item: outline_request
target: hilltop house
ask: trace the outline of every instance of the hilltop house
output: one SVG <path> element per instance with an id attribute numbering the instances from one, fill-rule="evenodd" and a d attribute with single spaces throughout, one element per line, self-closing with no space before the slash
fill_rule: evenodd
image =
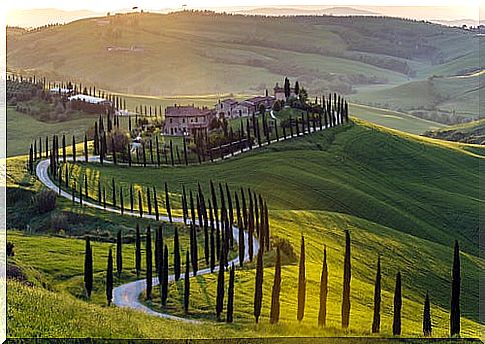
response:
<path id="1" fill-rule="evenodd" d="M 277 82 L 274 88 L 274 96 L 276 99 L 277 100 L 286 100 L 285 92 L 284 87 L 279 86 L 279 85 Z M 290 97 L 295 97 L 296 95 L 294 87 L 291 87 L 290 90 Z"/>
<path id="2" fill-rule="evenodd" d="M 165 109 L 164 134 L 166 135 L 183 136 L 192 136 L 197 132 L 203 132 L 208 133 L 211 120 L 214 118 L 214 112 L 206 107 L 202 108 L 194 107 L 194 105 L 182 106 L 175 104 L 174 106 L 170 106 Z"/>
<path id="3" fill-rule="evenodd" d="M 227 119 L 232 119 L 250 116 L 254 114 L 259 112 L 260 105 L 263 104 L 268 110 L 272 107 L 274 103 L 277 99 L 275 96 L 269 96 L 266 91 L 266 95 L 253 97 L 239 102 L 231 98 L 220 101 L 215 105 L 215 109 L 216 113 L 219 118 L 223 117 Z"/>

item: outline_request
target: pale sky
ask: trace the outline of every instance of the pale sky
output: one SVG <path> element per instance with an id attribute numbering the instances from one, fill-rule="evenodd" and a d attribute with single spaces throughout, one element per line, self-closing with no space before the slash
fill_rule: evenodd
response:
<path id="1" fill-rule="evenodd" d="M 348 6 L 356 5 L 375 6 L 455 6 L 457 10 L 467 8 L 476 10 L 479 6 L 480 0 L 374 0 L 332 0 L 328 1 L 322 0 L 216 0 L 166 0 L 162 1 L 158 0 L 123 0 L 109 1 L 89 0 L 77 1 L 55 0 L 10 0 L 5 3 L 7 10 L 18 9 L 47 8 L 56 8 L 66 10 L 75 10 L 86 9 L 94 11 L 107 11 L 136 6 L 147 9 L 179 8 L 186 4 L 188 8 L 195 8 L 257 6 L 259 7 L 270 6 L 289 6 L 316 5 L 323 6 L 327 5 Z"/>

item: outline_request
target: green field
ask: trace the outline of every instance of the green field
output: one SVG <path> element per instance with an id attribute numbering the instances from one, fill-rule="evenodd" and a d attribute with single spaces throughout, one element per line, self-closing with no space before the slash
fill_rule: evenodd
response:
<path id="1" fill-rule="evenodd" d="M 391 334 L 394 276 L 399 269 L 403 276 L 403 336 L 419 336 L 421 331 L 422 302 L 427 289 L 431 294 L 434 336 L 447 336 L 452 245 L 453 239 L 459 239 L 462 251 L 462 335 L 478 337 L 479 276 L 485 267 L 485 261 L 478 257 L 478 209 L 481 201 L 476 186 L 479 178 L 478 169 L 483 149 L 429 139 L 385 129 L 359 121 L 352 124 L 282 143 L 220 163 L 198 166 L 148 169 L 90 165 L 78 165 L 75 174 L 87 173 L 109 185 L 112 177 L 120 184 L 163 188 L 163 182 L 168 181 L 173 198 L 179 198 L 182 184 L 194 190 L 198 180 L 208 192 L 208 179 L 227 182 L 231 188 L 250 187 L 268 200 L 272 237 L 287 238 L 298 257 L 300 236 L 305 234 L 307 263 L 307 306 L 304 321 L 299 325 L 296 319 L 296 284 L 299 267 L 294 263 L 287 263 L 283 268 L 281 323 L 275 327 L 268 324 L 270 293 L 272 283 L 274 252 L 266 255 L 262 324 L 255 326 L 252 319 L 252 300 L 254 288 L 254 267 L 251 263 L 236 273 L 235 325 L 216 324 L 191 325 L 191 336 L 197 337 L 289 335 L 369 335 L 372 318 L 373 282 L 377 255 L 381 253 L 383 262 L 383 293 L 382 330 L 384 337 Z M 113 310 L 75 300 L 65 292 L 80 287 L 82 241 L 21 234 L 15 232 L 9 237 L 18 243 L 19 254 L 15 259 L 19 265 L 38 272 L 48 281 L 59 280 L 59 274 L 70 274 L 68 286 L 51 282 L 62 291 L 51 293 L 37 288 L 9 287 L 9 309 L 16 325 L 8 327 L 11 334 L 30 334 L 24 316 L 36 325 L 34 333 L 41 334 L 44 327 L 49 336 L 55 327 L 50 323 L 42 323 L 39 317 L 56 301 L 56 314 L 61 320 L 66 314 L 79 315 L 79 311 L 88 307 L 107 325 L 117 320 L 132 325 L 117 331 L 115 336 L 153 336 L 155 329 L 167 327 L 166 337 L 188 336 L 188 328 L 160 319 L 148 319 L 152 327 L 145 326 L 136 333 L 132 324 L 142 323 L 148 317 L 131 311 Z M 339 331 L 344 232 L 348 228 L 352 238 L 352 304 L 350 332 Z M 205 275 L 192 280 L 191 316 L 213 319 L 215 300 L 215 276 Z M 324 330 L 317 328 L 318 295 L 323 245 L 327 245 L 330 275 L 328 328 Z M 179 314 L 181 305 L 180 285 L 172 284 L 170 291 L 168 312 Z M 107 219 L 117 217 L 103 212 L 73 206 L 66 200 L 59 203 L 62 209 L 89 214 Z M 72 245 L 63 251 L 67 257 L 75 254 L 79 257 L 54 264 L 57 251 L 50 248 L 61 244 L 64 240 L 73 240 Z M 98 326 L 86 329 L 91 320 L 84 315 L 79 318 L 78 328 L 81 335 L 107 334 Z M 24 179 L 20 163 L 13 164 L 9 182 L 12 186 Z M 26 294 L 39 298 L 36 315 L 32 315 L 26 303 L 19 304 Z M 96 266 L 102 269 L 108 244 L 94 243 L 102 263 Z M 28 253 L 34 245 L 44 260 L 36 261 Z M 72 332 L 66 324 L 58 329 L 60 335 Z"/>
<path id="2" fill-rule="evenodd" d="M 425 132 L 424 136 L 446 140 L 466 143 L 475 144 L 479 144 L 483 145 L 485 142 L 485 119 L 481 119 L 477 121 L 472 121 L 467 123 L 450 126 L 437 130 L 433 130 Z"/>

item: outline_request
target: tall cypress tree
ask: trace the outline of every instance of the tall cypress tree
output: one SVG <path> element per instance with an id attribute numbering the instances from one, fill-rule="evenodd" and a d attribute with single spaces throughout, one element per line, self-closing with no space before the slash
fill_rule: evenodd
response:
<path id="1" fill-rule="evenodd" d="M 62 139 L 62 148 L 63 162 L 66 163 L 67 156 L 66 151 L 66 141 L 65 134 L 63 134 Z"/>
<path id="2" fill-rule="evenodd" d="M 306 296 L 306 282 L 305 259 L 305 247 L 304 238 L 302 234 L 301 241 L 301 249 L 299 267 L 298 291 L 298 304 L 297 319 L 299 322 L 303 321 Z"/>
<path id="3" fill-rule="evenodd" d="M 142 196 L 141 191 L 138 191 L 138 205 L 140 217 L 143 217 L 143 209 Z"/>
<path id="4" fill-rule="evenodd" d="M 106 292 L 107 302 L 108 306 L 110 306 L 112 301 L 113 294 L 113 266 L 112 249 L 110 248 L 109 250 L 107 266 L 106 285 Z"/>
<path id="5" fill-rule="evenodd" d="M 423 335 L 427 337 L 431 336 L 432 334 L 432 326 L 430 308 L 430 303 L 429 294 L 427 290 L 424 303 L 423 318 Z"/>
<path id="6" fill-rule="evenodd" d="M 168 249 L 166 245 L 164 247 L 162 274 L 162 281 L 161 283 L 162 287 L 162 291 L 161 295 L 162 303 L 163 306 L 166 306 L 168 295 L 168 277 L 169 273 L 168 258 Z"/>
<path id="7" fill-rule="evenodd" d="M 135 268 L 137 276 L 138 277 L 139 277 L 141 269 L 141 238 L 139 224 L 136 224 L 136 228 L 135 245 Z"/>
<path id="8" fill-rule="evenodd" d="M 113 177 L 112 180 L 112 203 L 114 208 L 116 208 L 116 187 L 115 182 Z"/>
<path id="9" fill-rule="evenodd" d="M 116 255 L 116 262 L 118 278 L 122 277 L 121 276 L 122 270 L 122 234 L 121 230 L 118 230 L 117 235 Z"/>
<path id="10" fill-rule="evenodd" d="M 168 185 L 166 181 L 164 185 L 165 187 L 165 196 L 166 206 L 167 214 L 169 218 L 170 223 L 172 223 L 172 216 L 170 202 L 170 198 L 169 196 Z"/>
<path id="11" fill-rule="evenodd" d="M 191 259 L 193 272 L 193 276 L 197 276 L 198 266 L 198 251 L 197 238 L 195 225 L 191 222 L 190 229 L 190 239 L 191 255 Z"/>
<path id="12" fill-rule="evenodd" d="M 88 160 L 88 143 L 87 136 L 85 133 L 84 138 L 84 155 L 85 161 L 87 164 Z"/>
<path id="13" fill-rule="evenodd" d="M 216 306 L 216 315 L 218 320 L 220 320 L 220 316 L 222 312 L 223 308 L 224 294 L 224 270 L 225 268 L 223 259 L 220 259 L 219 266 L 217 285 Z M 224 250 L 222 247 L 221 258 L 224 254 Z"/>
<path id="14" fill-rule="evenodd" d="M 394 304 L 393 327 L 393 334 L 394 336 L 402 334 L 401 333 L 401 314 L 402 302 L 401 279 L 401 275 L 399 271 L 398 272 L 396 276 L 396 280 L 394 298 Z"/>
<path id="15" fill-rule="evenodd" d="M 155 233 L 155 267 L 159 278 L 160 280 L 162 276 L 163 258 L 163 254 L 164 254 L 163 250 L 164 246 L 163 241 L 163 229 L 161 225 L 159 225 Z M 161 283 L 161 279 L 159 282 Z"/>
<path id="16" fill-rule="evenodd" d="M 151 237 L 151 233 L 150 226 L 147 227 L 146 238 L 146 298 L 147 300 L 151 300 L 152 296 L 152 252 Z"/>
<path id="17" fill-rule="evenodd" d="M 374 308 L 372 328 L 372 333 L 379 333 L 380 331 L 380 315 L 381 293 L 381 261 L 380 256 L 378 257 L 376 277 L 375 281 L 374 298 Z"/>
<path id="18" fill-rule="evenodd" d="M 350 238 L 350 234 L 348 230 L 345 230 L 345 237 L 346 241 L 345 248 L 344 268 L 343 283 L 343 291 L 341 313 L 341 323 L 343 329 L 348 328 L 349 324 L 350 314 L 350 293 L 351 271 L 351 253 Z"/>
<path id="19" fill-rule="evenodd" d="M 214 227 L 212 226 L 211 225 L 210 238 L 210 271 L 213 272 L 215 268 L 216 254 L 215 249 L 216 251 L 215 244 L 214 231 Z"/>
<path id="20" fill-rule="evenodd" d="M 234 287 L 235 271 L 234 262 L 230 270 L 229 282 L 228 293 L 227 309 L 226 320 L 227 323 L 232 323 L 233 321 L 234 300 Z"/>
<path id="21" fill-rule="evenodd" d="M 321 278 L 320 285 L 320 305 L 318 319 L 318 326 L 325 326 L 326 324 L 327 305 L 328 287 L 328 268 L 327 263 L 326 246 L 324 246 L 324 256 L 323 261 Z"/>
<path id="22" fill-rule="evenodd" d="M 186 315 L 188 313 L 190 294 L 190 264 L 189 251 L 186 251 L 186 264 L 185 268 L 184 285 L 184 309 Z"/>
<path id="23" fill-rule="evenodd" d="M 86 294 L 87 297 L 90 298 L 93 286 L 93 263 L 92 250 L 89 237 L 86 238 L 85 247 L 84 272 L 84 283 Z"/>
<path id="24" fill-rule="evenodd" d="M 158 199 L 155 186 L 154 188 L 153 186 L 153 193 L 154 205 L 155 217 L 156 221 L 159 221 L 159 212 L 158 203 Z"/>
<path id="25" fill-rule="evenodd" d="M 279 247 L 277 247 L 275 268 L 274 281 L 272 289 L 271 311 L 270 312 L 270 323 L 273 324 L 277 323 L 279 321 L 280 309 L 280 302 L 281 280 L 281 260 Z"/>
<path id="26" fill-rule="evenodd" d="M 450 335 L 453 336 L 460 335 L 460 287 L 461 283 L 460 260 L 460 255 L 459 244 L 457 240 L 455 240 L 454 248 L 454 252 L 452 274 L 452 290 L 451 301 L 450 324 Z"/>
<path id="27" fill-rule="evenodd" d="M 76 146 L 75 137 L 73 134 L 72 139 L 72 157 L 74 162 L 76 162 Z M 47 153 L 47 149 L 46 147 L 46 151 Z"/>
<path id="28" fill-rule="evenodd" d="M 180 279 L 181 271 L 181 264 L 180 249 L 179 236 L 177 227 L 175 228 L 174 239 L 174 273 L 175 281 L 177 281 Z"/>
<path id="29" fill-rule="evenodd" d="M 263 268 L 263 257 L 262 250 L 259 250 L 258 252 L 256 270 L 255 286 L 254 301 L 254 312 L 255 322 L 258 323 L 261 312 L 263 292 L 262 289 L 264 273 Z"/>
<path id="30" fill-rule="evenodd" d="M 134 185 L 130 184 L 130 210 L 133 214 L 134 208 L 134 197 L 133 192 L 134 194 L 133 186 Z"/>

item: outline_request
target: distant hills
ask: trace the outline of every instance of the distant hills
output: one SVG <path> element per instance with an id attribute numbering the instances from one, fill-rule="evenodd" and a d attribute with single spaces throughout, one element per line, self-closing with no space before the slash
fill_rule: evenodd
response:
<path id="1" fill-rule="evenodd" d="M 68 11 L 52 8 L 47 8 L 43 9 L 15 10 L 7 12 L 6 25 L 28 28 L 33 28 L 49 24 L 66 23 L 85 18 L 100 16 L 104 15 L 104 14 L 86 10 Z"/>
<path id="2" fill-rule="evenodd" d="M 264 7 L 260 8 L 247 9 L 236 11 L 236 13 L 246 14 L 261 15 L 281 16 L 282 15 L 286 16 L 291 15 L 343 15 L 341 16 L 350 15 L 379 15 L 379 13 L 366 10 L 358 9 L 351 7 L 337 7 L 323 8 L 309 9 L 297 7 Z"/>

